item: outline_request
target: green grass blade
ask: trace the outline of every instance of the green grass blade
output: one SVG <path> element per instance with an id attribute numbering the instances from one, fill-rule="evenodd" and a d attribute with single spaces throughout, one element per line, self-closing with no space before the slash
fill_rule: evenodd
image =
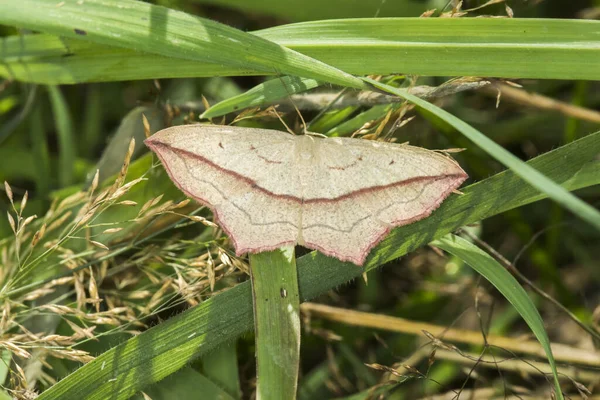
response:
<path id="1" fill-rule="evenodd" d="M 88 157 L 93 157 L 94 151 L 99 143 L 101 142 L 102 134 L 103 112 L 104 112 L 102 103 L 101 92 L 99 85 L 89 85 L 87 88 L 87 92 L 85 102 L 83 121 L 81 128 L 81 138 L 80 151 Z"/>
<path id="2" fill-rule="evenodd" d="M 295 399 L 299 369 L 300 355 L 300 321 L 298 279 L 295 256 L 294 246 L 250 255 L 250 264 L 255 320 L 255 331 L 257 366 L 257 399 Z"/>
<path id="3" fill-rule="evenodd" d="M 189 361 L 233 340 L 253 327 L 251 286 L 248 282 L 238 285 L 108 351 L 41 394 L 38 400 L 59 399 L 63 400 L 96 399 L 126 399 L 149 384 L 160 380 L 186 365 Z M 392 231 L 388 237 L 374 249 L 363 269 L 314 252 L 297 259 L 301 301 L 311 299 L 391 260 L 402 256 L 461 227 L 546 197 L 509 169 L 463 189 L 464 195 L 450 197 L 428 218 Z M 596 157 L 600 150 L 600 131 L 531 160 L 527 163 L 570 190 L 600 184 L 600 161 Z"/>
<path id="4" fill-rule="evenodd" d="M 600 230 L 600 212 L 591 206 L 570 193 L 558 184 L 527 164 L 468 124 L 444 110 L 403 90 L 389 86 L 368 78 L 363 79 L 377 88 L 399 96 L 428 111 L 440 118 L 456 129 L 472 141 L 487 153 L 512 170 L 531 185 L 584 220 Z"/>
<path id="5" fill-rule="evenodd" d="M 49 193 L 51 181 L 51 176 L 50 159 L 46 134 L 44 127 L 43 120 L 42 105 L 38 102 L 33 108 L 29 120 L 29 134 L 32 145 L 33 162 L 33 166 L 35 170 L 36 190 L 46 202 L 46 197 Z"/>
<path id="6" fill-rule="evenodd" d="M 357 106 L 349 106 L 341 109 L 336 109 L 323 113 L 318 117 L 312 120 L 308 125 L 308 130 L 310 131 L 322 133 L 327 132 L 347 119 L 350 115 L 354 114 L 359 107 Z"/>
<path id="7" fill-rule="evenodd" d="M 238 355 L 235 342 L 228 345 L 222 346 L 202 357 L 202 362 L 204 375 L 228 393 L 233 399 L 242 399 L 238 366 Z"/>
<path id="8" fill-rule="evenodd" d="M 216 384 L 209 378 L 190 367 L 185 367 L 149 388 L 143 390 L 153 400 L 191 399 L 198 398 L 198 394 L 202 393 L 202 400 L 235 400 L 235 398 L 225 391 L 220 386 Z M 148 400 L 140 395 L 133 400 Z"/>
<path id="9" fill-rule="evenodd" d="M 404 73 L 425 76 L 486 76 L 521 78 L 600 80 L 600 34 L 600 21 L 545 19 L 423 18 L 388 18 L 326 21 L 287 25 L 233 37 L 245 43 L 248 38 L 262 37 L 351 73 L 359 75 Z M 46 35 L 32 35 L 3 38 L 0 49 L 0 75 L 12 79 L 49 84 L 144 79 L 212 76 L 288 74 L 318 78 L 299 73 L 305 70 L 304 58 L 299 63 L 301 71 L 288 71 L 287 66 L 297 59 L 281 60 L 287 51 L 274 55 L 268 52 L 282 49 L 276 45 L 264 53 L 272 56 L 272 62 L 252 62 L 238 59 L 242 55 L 228 43 L 218 55 L 220 61 L 206 60 L 204 56 L 214 53 L 194 36 L 198 29 L 188 32 L 186 46 L 181 48 L 170 42 L 154 44 L 150 39 L 166 41 L 164 37 L 152 38 L 141 26 L 138 39 L 132 38 L 118 23 L 104 21 L 107 31 L 121 34 L 120 39 L 104 33 L 102 44 L 94 42 L 87 36 L 74 35 L 69 24 L 51 30 L 62 38 Z M 24 16 L 17 18 L 12 14 L 10 5 L 0 2 L 0 22 L 19 24 L 30 21 Z M 182 32 L 176 18 L 172 24 L 168 24 L 166 34 Z M 43 31 L 52 32 L 44 19 L 36 27 Z M 164 11 L 145 5 L 144 9 Z M 140 13 L 139 18 L 148 18 L 148 14 Z M 52 13 L 63 10 L 53 6 Z M 88 1 L 76 8 L 88 7 Z M 155 19 L 162 21 L 157 11 Z M 152 51 L 145 53 L 133 49 Z"/>
<path id="10" fill-rule="evenodd" d="M 318 81 L 313 79 L 285 76 L 286 77 L 272 79 L 260 84 L 241 94 L 222 101 L 212 106 L 199 117 L 204 118 L 211 118 L 224 115 L 234 111 L 239 111 L 245 108 L 254 107 L 260 107 L 265 105 L 269 105 L 280 99 L 285 98 L 292 94 L 299 93 L 316 88 L 322 84 Z"/>
<path id="11" fill-rule="evenodd" d="M 331 365 L 333 363 L 337 364 L 338 357 L 334 354 L 332 357 L 327 359 L 328 360 L 312 368 L 308 373 L 304 374 L 299 384 L 298 393 L 298 400 L 311 400 L 321 398 L 325 398 L 331 393 L 326 388 L 327 383 L 331 380 L 332 376 Z"/>
<path id="12" fill-rule="evenodd" d="M 6 379 L 10 371 L 9 367 L 12 361 L 12 352 L 6 349 L 2 349 L 0 352 L 0 385 L 6 385 Z"/>
<path id="13" fill-rule="evenodd" d="M 59 183 L 62 188 L 73 184 L 74 166 L 76 154 L 75 142 L 73 132 L 73 125 L 68 106 L 64 97 L 59 88 L 55 86 L 48 86 L 48 91 L 54 119 L 56 124 L 56 129 L 58 138 L 59 154 L 59 168 L 58 173 Z"/>
<path id="14" fill-rule="evenodd" d="M 239 290 L 229 290 L 218 296 L 220 300 L 217 304 L 209 300 L 203 303 L 194 315 L 183 313 L 148 331 L 148 335 L 135 337 L 103 354 L 91 363 L 81 368 L 40 395 L 39 399 L 81 400 L 127 399 L 146 386 L 159 381 L 174 372 L 187 365 L 196 356 L 216 348 L 215 343 L 224 344 L 252 329 L 252 306 L 250 284 L 242 287 L 244 302 L 240 303 Z"/>
<path id="15" fill-rule="evenodd" d="M 412 74 L 422 76 L 487 76 L 513 78 L 571 79 L 600 80 L 600 72 L 597 67 L 600 63 L 600 21 L 547 19 L 433 18 L 365 18 L 361 19 L 330 20 L 290 24 L 259 31 L 254 33 L 356 75 L 377 74 Z"/>
<path id="16" fill-rule="evenodd" d="M 93 171 L 99 170 L 99 179 L 101 181 L 119 172 L 122 162 L 125 157 L 128 150 L 131 139 L 135 139 L 134 156 L 146 147 L 143 143 L 145 138 L 145 134 L 142 115 L 146 116 L 151 127 L 157 131 L 166 127 L 164 119 L 159 108 L 155 106 L 138 106 L 127 113 L 116 130 L 112 135 L 109 142 L 105 145 L 102 155 L 98 161 Z M 88 184 L 93 178 L 93 174 L 88 174 Z"/>
<path id="17" fill-rule="evenodd" d="M 463 238 L 453 235 L 449 235 L 432 242 L 432 244 L 461 259 L 494 285 L 500 292 L 515 308 L 527 323 L 545 351 L 553 374 L 556 395 L 559 400 L 564 398 L 561 391 L 555 362 L 550 345 L 550 341 L 545 330 L 543 321 L 535 306 L 525 291 L 511 274 L 487 253 Z"/>
<path id="18" fill-rule="evenodd" d="M 16 130 L 29 114 L 35 102 L 37 91 L 37 86 L 33 86 L 27 91 L 25 103 L 19 112 L 7 121 L 4 121 L 0 128 L 0 145 Z"/>
<path id="19" fill-rule="evenodd" d="M 0 75 L 11 79 L 44 84 L 68 84 L 92 82 L 107 82 L 123 80 L 224 76 L 229 75 L 260 75 L 265 73 L 240 66 L 220 65 L 139 52 L 128 49 L 103 45 L 95 43 L 43 34 L 0 38 Z"/>
<path id="20" fill-rule="evenodd" d="M 358 130 L 367 123 L 384 117 L 389 110 L 399 108 L 402 104 L 389 104 L 385 105 L 376 105 L 348 120 L 339 124 L 328 131 L 326 134 L 333 137 L 338 136 L 343 136 L 348 135 Z"/>
<path id="21" fill-rule="evenodd" d="M 362 87 L 364 83 L 351 75 L 270 41 L 216 22 L 167 8 L 133 0 L 87 0 L 83 2 L 63 2 L 58 6 L 55 0 L 25 0 L 17 2 L 0 2 L 0 23 L 50 33 L 61 36 L 82 39 L 100 44 L 121 47 L 158 55 L 222 65 L 230 65 L 260 71 L 266 74 L 281 73 L 317 79 L 346 86 Z"/>

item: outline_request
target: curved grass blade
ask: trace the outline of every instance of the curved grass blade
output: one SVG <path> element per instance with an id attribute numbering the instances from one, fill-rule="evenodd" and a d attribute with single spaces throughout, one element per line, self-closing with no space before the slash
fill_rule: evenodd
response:
<path id="1" fill-rule="evenodd" d="M 11 36 L 0 39 L 0 75 L 11 79 L 44 84 L 67 84 L 147 79 L 253 75 L 269 74 L 241 66 L 222 65 L 139 52 L 128 49 L 46 34 Z"/>
<path id="2" fill-rule="evenodd" d="M 126 399 L 149 384 L 156 382 L 185 366 L 189 361 L 233 340 L 251 329 L 253 324 L 250 282 L 246 282 L 236 286 L 100 355 L 97 359 L 82 367 L 41 394 L 39 400 L 58 399 Z M 301 301 L 309 300 L 319 295 L 453 231 L 460 227 L 547 197 L 508 170 L 463 189 L 464 195 L 450 197 L 428 218 L 395 230 L 373 251 L 364 268 L 326 257 L 316 252 L 303 256 L 297 260 Z M 595 159 L 600 151 L 600 131 L 528 161 L 530 165 L 571 190 L 600 184 L 600 160 Z"/>
<path id="3" fill-rule="evenodd" d="M 295 256 L 294 247 L 286 247 L 272 251 L 249 255 L 253 296 L 257 366 L 257 399 L 295 399 L 297 386 L 300 358 L 300 321 L 298 279 Z"/>
<path id="4" fill-rule="evenodd" d="M 52 180 L 51 177 L 50 157 L 48 147 L 47 136 L 44 128 L 43 119 L 42 105 L 39 101 L 33 108 L 31 112 L 28 129 L 30 138 L 32 145 L 31 151 L 33 158 L 33 166 L 35 170 L 36 191 L 45 202 L 50 189 Z"/>
<path id="5" fill-rule="evenodd" d="M 18 114 L 13 117 L 9 120 L 3 123 L 0 127 L 0 145 L 15 131 L 30 113 L 32 108 L 35 103 L 36 96 L 37 90 L 37 86 L 32 86 L 27 93 L 25 103 Z"/>
<path id="6" fill-rule="evenodd" d="M 66 37 L 84 39 L 95 43 L 126 48 L 138 51 L 181 59 L 246 68 L 267 74 L 280 73 L 308 77 L 346 86 L 363 87 L 363 83 L 354 76 L 270 41 L 216 22 L 167 8 L 133 0 L 87 0 L 83 2 L 62 2 L 57 5 L 56 0 L 24 0 L 17 2 L 0 2 L 0 23 L 54 34 Z"/>
<path id="7" fill-rule="evenodd" d="M 165 122 L 160 109 L 155 106 L 137 106 L 127 113 L 116 130 L 112 135 L 110 140 L 105 146 L 101 156 L 94 169 L 99 171 L 99 179 L 101 182 L 120 171 L 122 161 L 125 157 L 131 140 L 134 139 L 135 143 L 134 151 L 132 156 L 136 157 L 140 150 L 144 148 L 143 142 L 145 138 L 144 128 L 142 120 L 142 115 L 146 116 L 152 128 L 158 130 L 165 127 Z M 91 184 L 93 175 L 88 176 L 88 184 Z"/>
<path id="8" fill-rule="evenodd" d="M 222 101 L 212 106 L 199 117 L 202 118 L 211 118 L 221 116 L 236 111 L 251 107 L 260 107 L 265 105 L 269 105 L 292 94 L 299 93 L 316 88 L 322 84 L 318 81 L 313 79 L 285 76 L 286 77 L 272 79 L 260 84 L 241 94 Z"/>
<path id="9" fill-rule="evenodd" d="M 555 362 L 550 345 L 550 341 L 544 327 L 544 323 L 535 306 L 525 291 L 511 274 L 487 253 L 468 241 L 455 235 L 448 235 L 433 242 L 431 244 L 461 259 L 494 285 L 500 292 L 515 308 L 519 312 L 538 340 L 546 353 L 553 376 L 557 399 L 564 399 L 561 390 Z"/>
<path id="10" fill-rule="evenodd" d="M 84 108 L 83 121 L 81 127 L 81 135 L 82 139 L 80 142 L 79 151 L 88 158 L 92 158 L 95 155 L 93 151 L 101 141 L 102 135 L 103 108 L 100 87 L 97 85 L 88 85 Z"/>
<path id="11" fill-rule="evenodd" d="M 151 400 L 191 399 L 198 398 L 198 393 L 202 393 L 202 399 L 213 400 L 231 400 L 240 399 L 232 396 L 210 378 L 191 367 L 185 367 L 149 388 L 144 390 Z M 143 397 L 141 394 L 131 400 L 148 400 L 148 397 Z"/>
<path id="12" fill-rule="evenodd" d="M 468 124 L 444 110 L 407 92 L 368 78 L 362 78 L 367 82 L 379 89 L 399 96 L 428 111 L 440 118 L 456 129 L 490 155 L 513 171 L 531 185 L 584 220 L 600 230 L 600 212 L 570 193 L 554 181 L 530 166 Z"/>
<path id="13" fill-rule="evenodd" d="M 72 119 L 66 101 L 59 88 L 55 86 L 48 86 L 48 91 L 54 119 L 56 123 L 56 130 L 58 135 L 59 157 L 59 167 L 58 174 L 60 187 L 65 187 L 71 185 L 73 181 L 75 157 L 76 152 Z"/>

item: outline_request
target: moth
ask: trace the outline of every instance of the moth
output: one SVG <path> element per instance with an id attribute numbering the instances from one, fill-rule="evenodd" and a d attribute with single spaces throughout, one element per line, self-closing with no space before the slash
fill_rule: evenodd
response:
<path id="1" fill-rule="evenodd" d="M 349 138 L 324 138 L 313 135 L 294 135 L 274 130 L 197 124 L 171 127 L 160 131 L 145 141 L 148 147 L 157 154 L 172 180 L 186 195 L 211 208 L 218 223 L 231 239 L 238 255 L 268 251 L 284 246 L 297 244 L 358 265 L 363 265 L 368 254 L 393 228 L 427 218 L 468 176 L 455 160 L 444 154 L 408 145 Z"/>

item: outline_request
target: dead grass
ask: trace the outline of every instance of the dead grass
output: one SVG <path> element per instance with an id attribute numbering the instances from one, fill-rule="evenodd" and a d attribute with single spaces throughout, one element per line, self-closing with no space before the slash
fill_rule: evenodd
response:
<path id="1" fill-rule="evenodd" d="M 83 348 L 85 343 L 119 332 L 135 335 L 146 329 L 148 323 L 160 313 L 169 309 L 193 306 L 237 281 L 222 279 L 229 276 L 244 274 L 248 266 L 228 251 L 227 240 L 213 222 L 198 214 L 200 210 L 187 200 L 177 202 L 159 195 L 140 205 L 129 197 L 130 192 L 148 179 L 144 175 L 126 179 L 134 146 L 132 142 L 120 172 L 112 181 L 100 185 L 97 173 L 88 189 L 74 192 L 67 196 L 57 197 L 46 214 L 40 218 L 26 215 L 27 193 L 18 203 L 9 184 L 4 185 L 12 208 L 7 217 L 13 231 L 13 237 L 0 241 L 0 256 L 3 267 L 0 271 L 1 289 L 0 347 L 13 354 L 10 364 L 10 393 L 18 398 L 31 398 L 37 381 L 53 384 L 48 372 L 53 358 L 87 363 L 95 357 Z M 176 235 L 160 236 L 165 227 L 185 229 L 189 224 L 200 230 L 196 240 L 185 240 Z M 107 213 L 130 207 L 138 210 L 134 217 L 116 221 L 103 218 Z M 59 321 L 54 325 L 45 323 L 49 316 Z"/>

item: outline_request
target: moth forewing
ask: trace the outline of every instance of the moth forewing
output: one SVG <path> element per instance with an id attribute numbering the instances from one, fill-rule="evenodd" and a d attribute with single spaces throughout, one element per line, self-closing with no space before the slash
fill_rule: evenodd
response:
<path id="1" fill-rule="evenodd" d="M 394 227 L 405 225 L 429 216 L 468 176 L 449 155 L 408 145 L 348 138 L 325 138 L 314 135 L 296 135 L 265 129 L 207 125 L 186 125 L 164 129 L 146 140 L 146 144 L 159 156 L 174 183 L 186 194 L 211 208 L 218 222 L 231 238 L 238 254 L 253 253 L 275 249 L 285 245 L 301 244 L 342 260 L 362 265 L 371 249 Z"/>

